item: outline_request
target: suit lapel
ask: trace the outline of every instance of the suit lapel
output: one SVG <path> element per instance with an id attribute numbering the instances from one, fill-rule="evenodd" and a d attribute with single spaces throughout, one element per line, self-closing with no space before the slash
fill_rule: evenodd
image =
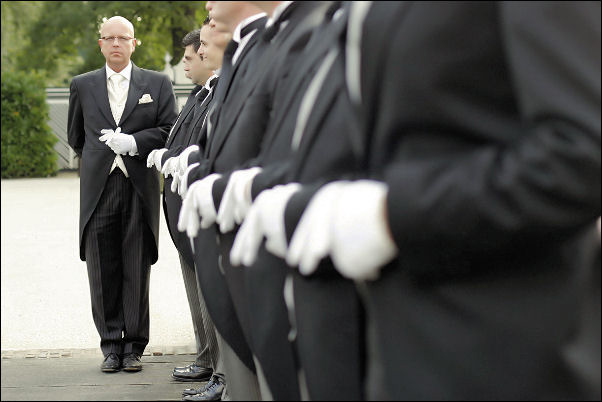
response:
<path id="1" fill-rule="evenodd" d="M 126 103 L 123 113 L 119 122 L 120 127 L 137 105 L 138 101 L 149 84 L 145 81 L 142 70 L 132 63 L 132 69 L 131 76 L 130 85 L 128 93 L 128 97 Z"/>
<path id="2" fill-rule="evenodd" d="M 235 65 L 231 76 L 233 78 L 228 81 L 224 101 L 227 99 L 228 92 L 238 70 L 243 69 L 242 65 L 244 64 L 244 69 L 239 72 L 244 75 L 244 74 L 249 67 L 250 60 L 245 56 L 255 45 L 262 31 L 257 31 L 247 44 L 240 55 L 237 64 Z M 215 130 L 213 135 L 220 134 L 213 139 L 214 143 L 211 145 L 210 152 L 210 157 L 215 158 L 228 136 L 231 128 L 235 122 L 237 118 L 227 119 L 224 120 L 221 114 L 224 109 L 220 108 L 220 116 L 218 116 L 218 120 L 227 125 L 227 129 L 219 128 L 219 131 Z M 236 98 L 231 106 L 227 107 L 226 111 L 230 113 L 232 117 L 237 115 L 231 112 L 240 108 L 248 96 L 249 92 L 247 92 L 244 97 L 242 93 L 236 95 Z M 242 87 L 252 89 L 255 87 L 247 85 Z M 258 62 L 261 60 L 257 60 L 254 62 Z"/>
<path id="3" fill-rule="evenodd" d="M 378 46 L 367 49 L 366 44 L 382 43 L 385 44 L 390 40 L 391 30 L 397 27 L 402 23 L 408 9 L 412 2 L 405 1 L 390 7 L 375 7 L 373 4 L 366 16 L 362 29 L 360 52 L 362 54 L 360 72 L 362 104 L 358 111 L 360 115 L 369 116 L 374 116 L 373 109 L 379 107 L 376 103 L 382 82 L 380 71 L 384 62 L 384 58 L 389 50 L 389 46 Z M 362 118 L 363 123 L 361 131 L 368 132 L 368 128 L 373 126 L 373 122 L 366 118 Z M 373 24 L 367 22 L 370 21 L 390 21 L 389 25 Z M 397 18 L 390 18 L 391 13 L 395 13 Z"/>
<path id="4" fill-rule="evenodd" d="M 287 111 L 291 109 L 292 105 L 296 99 L 304 94 L 310 82 L 312 77 L 308 77 L 311 71 L 316 71 L 315 67 L 319 65 L 326 55 L 332 46 L 333 42 L 330 36 L 326 37 L 324 34 L 324 29 L 333 29 L 331 34 L 337 37 L 341 34 L 345 27 L 341 22 L 337 22 L 337 26 L 327 28 L 323 27 L 318 28 L 314 33 L 307 46 L 306 55 L 300 59 L 304 60 L 301 65 L 291 73 L 302 79 L 296 80 L 283 97 L 284 101 L 282 110 Z M 279 131 L 285 119 L 291 118 L 290 113 L 279 113 L 278 119 L 270 130 L 269 136 L 266 140 L 268 144 L 272 142 L 274 137 Z M 310 80 L 304 79 L 301 77 L 307 77 Z M 295 116 L 298 110 L 294 110 Z"/>
<path id="5" fill-rule="evenodd" d="M 195 93 L 191 93 L 185 105 L 177 119 L 170 133 L 166 144 L 167 149 L 173 142 L 177 132 L 182 123 L 186 119 L 188 115 L 194 108 L 196 100 Z"/>
<path id="6" fill-rule="evenodd" d="M 213 91 L 209 94 L 208 94 L 204 101 L 202 103 L 200 107 L 200 113 L 192 123 L 193 127 L 197 125 L 201 117 L 206 117 L 206 112 L 209 105 L 213 97 L 214 92 Z"/>
<path id="7" fill-rule="evenodd" d="M 110 107 L 110 102 L 109 104 L 107 85 L 106 69 L 104 66 L 95 73 L 93 78 L 90 82 L 90 84 L 93 88 L 93 93 L 98 93 L 99 90 L 100 92 L 99 96 L 95 97 L 95 100 L 101 112 L 105 117 L 111 124 L 111 128 L 115 124 Z"/>
<path id="8" fill-rule="evenodd" d="M 242 64 L 247 64 L 243 62 L 246 58 L 246 56 L 249 52 L 255 45 L 257 41 L 264 30 L 258 29 L 253 35 L 247 44 L 246 44 L 241 53 L 238 57 L 237 62 L 232 68 L 231 74 L 229 79 L 226 84 L 228 86 L 224 89 L 224 93 L 223 100 L 225 101 L 227 98 L 233 82 L 238 71 L 241 67 Z"/>
<path id="9" fill-rule="evenodd" d="M 194 119 L 191 123 L 188 130 L 187 137 L 183 143 L 187 145 L 192 145 L 191 141 L 192 137 L 198 124 L 202 117 L 206 115 L 206 111 L 209 103 L 213 95 L 213 91 L 207 95 L 203 102 L 201 104 L 200 108 L 200 112 Z"/>
<path id="10" fill-rule="evenodd" d="M 331 110 L 331 106 L 335 101 L 338 96 L 342 96 L 341 91 L 344 85 L 343 76 L 338 72 L 343 71 L 340 66 L 341 60 L 340 52 L 336 60 L 330 68 L 320 92 L 312 109 L 299 144 L 298 154 L 295 158 L 296 161 L 304 161 L 307 153 L 311 147 L 310 145 L 315 137 L 320 131 L 319 129 Z"/>

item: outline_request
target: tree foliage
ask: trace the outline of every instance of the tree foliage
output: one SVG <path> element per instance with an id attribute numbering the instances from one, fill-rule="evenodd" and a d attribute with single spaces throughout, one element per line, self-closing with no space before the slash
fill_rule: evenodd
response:
<path id="1" fill-rule="evenodd" d="M 48 107 L 43 79 L 40 75 L 19 71 L 17 72 L 1 72 L 1 178 L 30 177 L 43 177 L 56 174 L 57 168 L 57 155 L 53 148 L 57 139 L 48 125 Z"/>
<path id="2" fill-rule="evenodd" d="M 39 16 L 42 5 L 42 1 L 30 1 L 26 2 L 18 1 L 1 1 L 1 37 L 2 41 L 1 52 L 1 67 L 2 71 L 8 71 L 16 69 L 16 54 L 23 48 L 29 45 L 30 41 L 27 34 L 32 24 L 36 21 Z"/>
<path id="3" fill-rule="evenodd" d="M 178 64 L 183 54 L 181 39 L 190 31 L 201 26 L 207 12 L 202 1 L 72 1 L 50 1 L 41 3 L 40 17 L 31 25 L 26 34 L 32 41 L 19 52 L 16 65 L 18 69 L 27 71 L 35 70 L 45 74 L 50 85 L 66 86 L 74 75 L 100 68 L 105 62 L 98 45 L 99 29 L 104 18 L 120 15 L 132 21 L 139 44 L 132 56 L 132 62 L 141 67 L 161 71 L 165 65 L 165 55 L 167 51 L 172 57 L 171 64 Z"/>

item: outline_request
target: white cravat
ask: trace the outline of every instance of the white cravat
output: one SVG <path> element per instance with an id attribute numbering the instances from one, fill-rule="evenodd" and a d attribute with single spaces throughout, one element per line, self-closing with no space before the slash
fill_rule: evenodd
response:
<path id="1" fill-rule="evenodd" d="M 107 84 L 108 95 L 111 111 L 116 125 L 119 126 L 119 122 L 124 110 L 129 88 L 128 81 L 124 76 L 118 73 L 115 73 L 109 77 Z M 121 155 L 116 155 L 110 170 L 111 174 L 117 165 L 122 170 L 126 177 L 130 177 L 129 176 Z"/>

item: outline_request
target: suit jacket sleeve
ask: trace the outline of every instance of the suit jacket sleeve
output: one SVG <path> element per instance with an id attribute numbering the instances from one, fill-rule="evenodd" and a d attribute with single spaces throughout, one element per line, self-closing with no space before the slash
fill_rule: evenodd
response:
<path id="1" fill-rule="evenodd" d="M 165 146 L 170 130 L 177 117 L 177 110 L 175 96 L 171 82 L 167 76 L 161 76 L 162 80 L 160 93 L 159 104 L 155 127 L 139 131 L 135 133 L 130 133 L 134 136 L 138 149 L 138 157 L 145 159 L 153 149 L 162 148 Z"/>
<path id="2" fill-rule="evenodd" d="M 84 126 L 84 121 L 81 103 L 79 98 L 76 80 L 72 80 L 70 87 L 70 93 L 68 113 L 68 142 L 72 149 L 74 150 L 78 157 L 81 157 L 84 144 L 85 135 Z"/>
<path id="3" fill-rule="evenodd" d="M 505 58 L 515 92 L 521 133 L 513 143 L 501 145 L 496 143 L 475 144 L 468 152 L 449 152 L 427 151 L 419 157 L 401 153 L 385 171 L 385 178 L 390 188 L 388 199 L 389 222 L 395 239 L 402 253 L 416 245 L 436 244 L 467 251 L 490 250 L 565 236 L 594 220 L 601 213 L 600 54 L 600 2 L 549 2 L 515 3 L 509 2 L 499 5 Z M 382 105 L 394 102 L 396 88 L 383 91 Z M 383 126 L 396 128 L 396 114 L 391 112 Z M 401 52 L 388 60 L 389 65 L 403 65 Z M 460 138 L 458 134 L 450 132 L 448 137 Z M 402 36 L 399 32 L 393 42 Z M 391 73 L 400 70 L 386 69 Z"/>
<path id="4" fill-rule="evenodd" d="M 252 199 L 255 199 L 263 190 L 268 189 L 280 184 L 285 184 L 291 164 L 291 159 L 272 164 L 271 164 L 263 168 L 262 172 L 255 177 L 252 183 L 251 190 Z"/>

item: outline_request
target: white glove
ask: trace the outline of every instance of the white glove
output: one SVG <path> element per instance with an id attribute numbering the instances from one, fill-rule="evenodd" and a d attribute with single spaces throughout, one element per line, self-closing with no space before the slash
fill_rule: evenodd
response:
<path id="1" fill-rule="evenodd" d="M 100 131 L 103 135 L 99 137 L 99 139 L 101 142 L 105 142 L 106 145 L 108 145 L 108 142 L 115 134 L 114 130 L 110 129 L 103 129 Z"/>
<path id="2" fill-rule="evenodd" d="M 178 186 L 180 185 L 180 181 L 181 181 L 183 177 L 183 173 L 182 175 L 177 172 L 177 171 L 173 173 L 173 178 L 170 189 L 173 193 L 177 193 L 178 191 Z"/>
<path id="3" fill-rule="evenodd" d="M 191 196 L 195 197 L 198 213 L 201 218 L 201 228 L 206 229 L 215 223 L 216 217 L 217 216 L 212 193 L 213 183 L 220 178 L 221 174 L 214 173 L 192 184 L 186 196 Z"/>
<path id="4" fill-rule="evenodd" d="M 136 155 L 138 151 L 135 139 L 132 135 L 121 133 L 121 128 L 119 126 L 111 136 L 109 132 L 109 137 L 106 141 L 106 143 L 115 153 L 119 155 L 123 155 L 128 154 L 132 156 Z M 102 142 L 104 135 L 99 138 Z"/>
<path id="5" fill-rule="evenodd" d="M 165 178 L 167 178 L 171 175 L 175 175 L 173 174 L 177 171 L 178 165 L 178 157 L 171 157 L 166 160 L 161 169 L 161 173 L 163 174 Z"/>
<path id="6" fill-rule="evenodd" d="M 167 148 L 164 148 L 160 149 L 155 149 L 150 152 L 147 158 L 147 168 L 150 168 L 154 166 L 156 167 L 158 171 L 161 171 L 161 162 L 163 154 L 167 151 Z"/>
<path id="7" fill-rule="evenodd" d="M 189 238 L 196 237 L 200 226 L 206 230 L 215 220 L 215 210 L 211 193 L 211 189 L 214 181 L 222 176 L 218 174 L 213 174 L 192 184 L 189 190 L 184 198 L 178 221 L 178 230 L 184 232 L 185 230 Z M 211 218 L 211 207 L 213 210 L 213 218 Z M 206 216 L 200 214 L 201 209 Z"/>
<path id="8" fill-rule="evenodd" d="M 200 163 L 194 163 L 187 168 L 184 173 L 179 176 L 177 185 L 178 193 L 183 199 L 185 197 L 188 187 L 188 176 L 191 171 L 192 170 L 196 167 L 200 165 Z"/>
<path id="9" fill-rule="evenodd" d="M 188 160 L 189 156 L 192 152 L 199 151 L 200 149 L 198 145 L 191 145 L 182 151 L 178 157 L 178 170 L 181 175 L 188 167 Z"/>
<path id="10" fill-rule="evenodd" d="M 374 280 L 378 278 L 381 268 L 399 253 L 389 231 L 386 214 L 388 186 L 381 182 L 366 180 L 359 180 L 344 186 L 341 192 L 332 220 L 332 238 L 331 257 L 336 269 L 343 276 L 353 280 Z"/>
<path id="11" fill-rule="evenodd" d="M 268 190 L 262 191 L 253 203 L 237 234 L 230 253 L 230 260 L 233 265 L 241 265 L 250 266 L 255 262 L 262 239 L 266 236 L 266 249 L 273 254 L 284 259 L 286 255 L 287 246 L 284 217 L 285 208 L 289 200 L 302 186 L 297 183 L 291 183 L 286 185 L 280 185 Z"/>
<path id="12" fill-rule="evenodd" d="M 335 214 L 337 201 L 340 196 L 342 188 L 349 182 L 345 181 L 336 181 L 328 184 L 324 186 L 314 195 L 303 213 L 299 222 L 293 234 L 286 257 L 287 263 L 291 266 L 299 266 L 299 272 L 304 275 L 310 275 L 316 270 L 320 260 L 329 254 L 332 246 L 331 235 L 332 218 Z"/>
<path id="13" fill-rule="evenodd" d="M 252 203 L 251 188 L 254 177 L 263 170 L 259 167 L 254 167 L 249 169 L 234 171 L 230 177 L 222 198 L 217 216 L 216 221 L 220 226 L 220 232 L 226 233 L 234 229 L 235 223 L 238 224 L 242 223 Z"/>
<path id="14" fill-rule="evenodd" d="M 193 197 L 185 197 L 182 204 L 179 215 L 177 227 L 179 231 L 183 232 L 185 231 L 188 237 L 192 239 L 198 234 L 199 225 L 200 223 L 196 205 Z"/>

